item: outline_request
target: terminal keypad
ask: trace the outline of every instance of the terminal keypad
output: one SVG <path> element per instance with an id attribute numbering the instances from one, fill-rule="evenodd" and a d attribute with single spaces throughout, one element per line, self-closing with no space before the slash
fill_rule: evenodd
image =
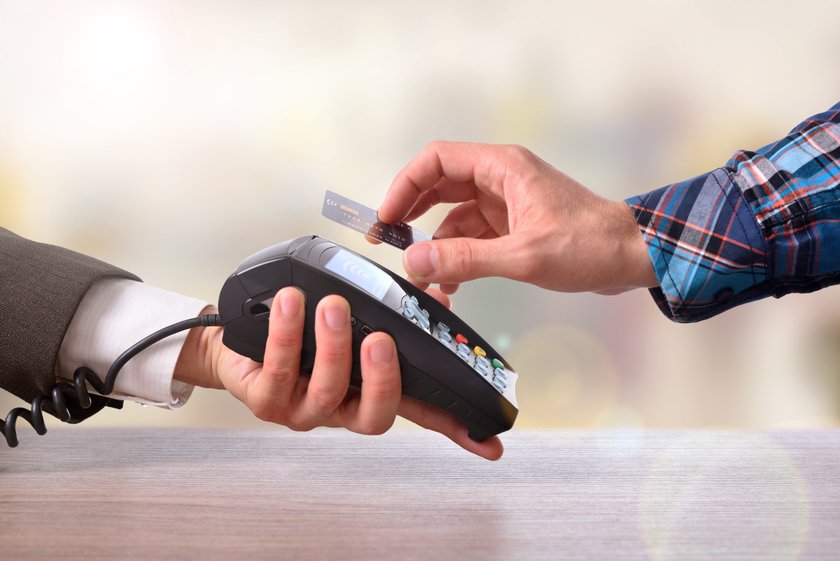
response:
<path id="1" fill-rule="evenodd" d="M 500 393 L 504 393 L 511 382 L 510 373 L 500 359 L 495 357 L 488 357 L 486 352 L 482 347 L 475 345 L 471 347 L 466 336 L 460 333 L 453 334 L 449 326 L 442 322 L 436 322 L 433 326 L 429 312 L 421 307 L 418 300 L 415 296 L 406 295 L 402 297 L 400 313 L 407 319 L 431 335 L 443 345 L 447 347 L 468 364 Z"/>

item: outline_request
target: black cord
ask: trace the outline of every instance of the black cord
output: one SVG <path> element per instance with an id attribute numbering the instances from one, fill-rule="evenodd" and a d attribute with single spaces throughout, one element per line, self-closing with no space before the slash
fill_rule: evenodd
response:
<path id="1" fill-rule="evenodd" d="M 38 396 L 31 401 L 30 410 L 22 407 L 11 409 L 4 421 L 0 421 L 0 430 L 3 434 L 9 447 L 16 447 L 18 443 L 15 424 L 19 418 L 28 422 L 39 435 L 44 435 L 47 431 L 44 421 L 43 412 L 51 413 L 63 422 L 76 424 L 88 416 L 79 415 L 79 408 L 87 411 L 94 403 L 87 386 L 92 386 L 99 395 L 106 396 L 112 392 L 119 372 L 128 361 L 139 353 L 160 340 L 193 327 L 222 325 L 221 317 L 217 314 L 207 314 L 181 321 L 158 330 L 130 347 L 112 363 L 103 382 L 90 368 L 82 366 L 74 372 L 73 384 L 63 381 L 55 384 L 48 395 Z M 100 409 L 106 405 L 109 400 L 99 400 Z"/>

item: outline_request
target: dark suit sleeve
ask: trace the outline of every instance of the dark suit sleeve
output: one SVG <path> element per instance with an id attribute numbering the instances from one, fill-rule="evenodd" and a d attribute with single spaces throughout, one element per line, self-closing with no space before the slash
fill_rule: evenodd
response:
<path id="1" fill-rule="evenodd" d="M 60 347 L 73 315 L 86 292 L 97 280 L 108 277 L 115 277 L 139 280 L 136 276 L 88 256 L 55 246 L 33 242 L 0 228 L 0 387 L 28 401 L 37 396 L 48 392 L 55 382 L 55 368 Z"/>

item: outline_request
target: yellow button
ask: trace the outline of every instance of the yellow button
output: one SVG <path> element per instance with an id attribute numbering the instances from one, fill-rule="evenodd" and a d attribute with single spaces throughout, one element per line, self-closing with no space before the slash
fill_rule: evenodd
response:
<path id="1" fill-rule="evenodd" d="M 482 348 L 479 346 L 475 346 L 477 347 L 474 347 L 473 351 L 476 355 L 484 357 L 486 356 L 486 351 Z"/>

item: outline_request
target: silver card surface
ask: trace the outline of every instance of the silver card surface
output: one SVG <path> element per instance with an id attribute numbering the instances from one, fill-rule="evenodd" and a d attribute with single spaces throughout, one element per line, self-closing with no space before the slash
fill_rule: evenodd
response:
<path id="1" fill-rule="evenodd" d="M 403 250 L 415 242 L 431 240 L 432 236 L 409 225 L 402 222 L 394 224 L 386 224 L 378 220 L 376 210 L 331 191 L 326 191 L 322 212 L 323 216 L 336 222 L 359 232 L 365 235 Z"/>

